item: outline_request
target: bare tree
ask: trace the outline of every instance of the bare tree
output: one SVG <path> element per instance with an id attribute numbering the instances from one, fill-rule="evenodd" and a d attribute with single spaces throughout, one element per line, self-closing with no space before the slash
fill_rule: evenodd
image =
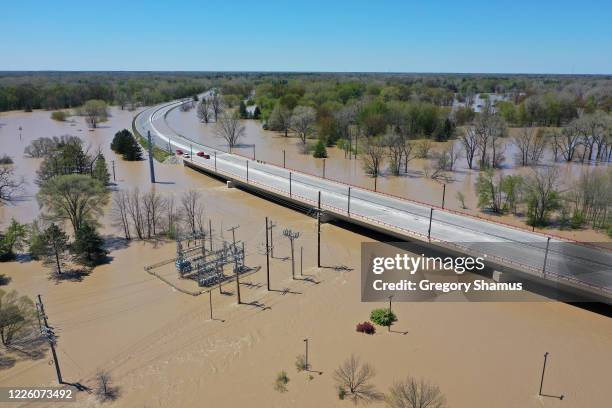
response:
<path id="1" fill-rule="evenodd" d="M 551 211 L 557 209 L 559 204 L 559 195 L 558 190 L 559 172 L 557 167 L 552 166 L 541 168 L 535 168 L 530 176 L 525 179 L 525 191 L 528 208 L 528 220 L 531 225 L 542 225 L 546 224 L 548 215 Z"/>
<path id="2" fill-rule="evenodd" d="M 223 112 L 223 99 L 216 89 L 211 93 L 210 99 L 210 103 L 212 111 L 214 115 L 215 120 L 217 123 L 218 119 L 219 115 Z"/>
<path id="3" fill-rule="evenodd" d="M 426 382 L 422 379 L 418 381 L 411 377 L 407 377 L 406 379 L 396 382 L 390 389 L 388 394 L 385 398 L 386 405 L 390 408 L 442 408 L 446 406 L 446 400 L 439 387 Z"/>
<path id="4" fill-rule="evenodd" d="M 481 169 L 489 167 L 498 167 L 503 160 L 502 147 L 499 139 L 503 137 L 506 133 L 506 125 L 504 120 L 495 114 L 491 103 L 487 101 L 481 113 L 475 122 L 475 130 L 477 138 L 478 149 L 480 156 L 479 165 Z"/>
<path id="5" fill-rule="evenodd" d="M 0 203 L 6 203 L 10 202 L 14 200 L 16 194 L 20 193 L 25 182 L 23 178 L 16 179 L 14 173 L 14 168 L 10 165 L 0 165 Z"/>
<path id="6" fill-rule="evenodd" d="M 157 228 L 160 221 L 161 214 L 163 206 L 163 200 L 161 196 L 153 189 L 152 190 L 144 194 L 142 198 L 145 214 L 146 225 L 147 239 L 157 235 Z"/>
<path id="7" fill-rule="evenodd" d="M 230 149 L 236 146 L 245 133 L 245 128 L 240 121 L 238 115 L 235 113 L 233 114 L 223 113 L 215 125 L 215 132 L 217 136 L 223 139 L 227 142 Z"/>
<path id="8" fill-rule="evenodd" d="M 291 128 L 299 137 L 303 145 L 305 145 L 307 138 L 315 132 L 316 111 L 312 107 L 300 106 L 296 106 L 293 111 L 290 122 Z"/>
<path id="9" fill-rule="evenodd" d="M 184 219 L 190 231 L 195 234 L 199 230 L 203 230 L 203 220 L 204 206 L 203 206 L 201 193 L 194 190 L 190 190 L 182 194 L 181 203 Z"/>
<path id="10" fill-rule="evenodd" d="M 374 385 L 369 383 L 375 375 L 375 371 L 373 367 L 367 363 L 361 364 L 359 358 L 352 354 L 334 373 L 334 379 L 338 387 L 341 396 L 345 395 L 352 399 L 355 404 L 362 402 L 367 403 L 383 399 L 383 395 L 375 389 Z"/>
<path id="11" fill-rule="evenodd" d="M 373 177 L 378 177 L 380 173 L 382 163 L 385 156 L 385 151 L 386 149 L 384 141 L 378 137 L 366 137 L 365 141 L 361 147 L 363 160 L 363 165 L 366 172 Z"/>
<path id="12" fill-rule="evenodd" d="M 112 213 L 111 213 L 114 225 L 120 226 L 123 232 L 125 239 L 129 240 L 131 239 L 129 219 L 128 218 L 128 202 L 129 200 L 127 191 L 119 190 L 121 191 L 117 191 L 113 198 L 113 204 Z"/>
<path id="13" fill-rule="evenodd" d="M 211 104 L 209 100 L 205 95 L 198 104 L 197 107 L 197 115 L 200 120 L 201 121 L 205 123 L 209 123 L 210 119 L 211 111 Z"/>
<path id="14" fill-rule="evenodd" d="M 520 129 L 517 135 L 513 137 L 513 141 L 519 151 L 517 155 L 518 162 L 523 166 L 534 165 L 538 163 L 541 159 L 545 148 L 545 138 L 543 137 L 543 133 L 539 128 L 529 127 L 525 127 Z"/>
<path id="15" fill-rule="evenodd" d="M 118 388 L 113 386 L 112 385 L 112 380 L 111 375 L 107 371 L 99 370 L 96 374 L 96 383 L 95 394 L 101 402 L 115 400 L 118 396 Z"/>
<path id="16" fill-rule="evenodd" d="M 398 134 L 394 133 L 390 133 L 385 136 L 384 143 L 387 147 L 387 156 L 389 160 L 389 166 L 393 175 L 399 175 L 401 170 L 402 165 L 402 161 L 404 154 L 405 142 L 403 138 Z"/>
<path id="17" fill-rule="evenodd" d="M 478 139 L 476 131 L 476 128 L 472 126 L 468 126 L 465 131 L 460 134 L 460 140 L 463 146 L 467 163 L 469 169 L 473 169 L 473 162 L 476 152 L 478 148 Z"/>
<path id="18" fill-rule="evenodd" d="M 176 209 L 175 199 L 174 195 L 170 195 L 170 196 L 166 198 L 164 202 L 166 217 L 167 221 L 166 222 L 166 233 L 171 237 L 178 233 L 177 229 L 177 223 L 178 217 Z"/>
<path id="19" fill-rule="evenodd" d="M 576 119 L 569 123 L 567 127 L 563 128 L 556 141 L 560 152 L 565 161 L 570 162 L 574 159 L 576 152 L 584 137 L 586 131 L 579 119 Z"/>
<path id="20" fill-rule="evenodd" d="M 127 212 L 131 218 L 132 224 L 136 233 L 138 239 L 144 239 L 145 235 L 145 227 L 144 212 L 142 206 L 142 198 L 139 190 L 140 189 L 136 188 L 127 195 Z"/>

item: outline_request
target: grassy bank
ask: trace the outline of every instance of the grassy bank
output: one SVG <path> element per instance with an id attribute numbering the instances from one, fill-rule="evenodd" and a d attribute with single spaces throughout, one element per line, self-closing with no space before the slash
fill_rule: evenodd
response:
<path id="1" fill-rule="evenodd" d="M 132 130 L 134 135 L 136 139 L 146 152 L 148 152 L 149 143 L 147 139 L 142 135 L 138 131 L 135 125 L 136 117 L 139 115 L 136 115 L 132 121 Z M 172 154 L 164 150 L 153 144 L 153 156 L 156 161 L 162 162 Z"/>

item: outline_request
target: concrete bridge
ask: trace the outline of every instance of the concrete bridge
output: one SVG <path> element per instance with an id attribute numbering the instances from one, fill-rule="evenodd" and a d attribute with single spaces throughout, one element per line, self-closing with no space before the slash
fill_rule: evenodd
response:
<path id="1" fill-rule="evenodd" d="M 182 101 L 176 101 L 149 108 L 138 114 L 134 121 L 134 130 L 146 137 L 149 132 L 155 144 L 166 149 L 180 149 L 187 153 L 193 152 L 188 159 L 183 159 L 183 165 L 231 182 L 235 186 L 280 202 L 312 211 L 321 211 L 324 215 L 388 234 L 400 240 L 416 240 L 452 253 L 487 257 L 488 263 L 496 270 L 510 272 L 514 275 L 574 294 L 583 299 L 612 304 L 612 252 L 607 249 L 570 241 L 486 220 L 326 179 L 243 157 L 201 144 L 187 135 L 180 135 L 169 126 L 165 119 L 168 112 L 178 107 Z M 210 158 L 194 156 L 197 151 L 204 151 Z"/>

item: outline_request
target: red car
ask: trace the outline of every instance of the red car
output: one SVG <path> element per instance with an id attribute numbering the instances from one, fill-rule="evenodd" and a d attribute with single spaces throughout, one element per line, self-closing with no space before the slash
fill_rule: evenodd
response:
<path id="1" fill-rule="evenodd" d="M 197 153 L 197 156 L 207 159 L 210 159 L 210 155 L 200 151 L 200 152 Z"/>
<path id="2" fill-rule="evenodd" d="M 176 152 L 177 155 L 183 155 L 184 152 L 180 149 L 177 149 Z"/>

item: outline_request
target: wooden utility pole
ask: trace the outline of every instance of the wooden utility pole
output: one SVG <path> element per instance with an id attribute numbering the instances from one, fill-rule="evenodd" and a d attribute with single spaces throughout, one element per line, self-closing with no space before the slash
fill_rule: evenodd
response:
<path id="1" fill-rule="evenodd" d="M 265 218 L 266 226 L 266 266 L 267 286 L 267 290 L 269 291 L 271 290 L 270 285 L 270 266 L 269 262 L 270 250 L 269 246 L 268 227 L 268 217 Z"/>
<path id="2" fill-rule="evenodd" d="M 112 160 L 112 165 L 113 177 L 113 181 L 116 181 L 115 163 L 115 162 L 116 161 Z"/>
<path id="3" fill-rule="evenodd" d="M 317 222 L 317 265 L 319 269 L 321 266 L 321 193 L 319 190 L 318 195 L 318 201 Z"/>
<path id="4" fill-rule="evenodd" d="M 42 318 L 44 325 L 42 327 L 41 332 L 47 339 L 49 343 L 51 350 L 53 359 L 56 371 L 57 378 L 59 385 L 64 384 L 62 377 L 59 363 L 55 347 L 56 341 L 56 337 L 51 327 L 49 327 L 47 317 L 44 309 L 44 305 L 42 301 L 41 294 L 38 295 L 37 310 L 39 315 L 39 319 Z"/>
<path id="5" fill-rule="evenodd" d="M 246 180 L 248 184 L 249 181 L 249 162 L 250 161 L 246 160 Z"/>
<path id="6" fill-rule="evenodd" d="M 285 229 L 282 234 L 287 237 L 290 241 L 291 253 L 292 278 L 293 279 L 295 279 L 295 267 L 294 246 L 294 240 L 299 238 L 300 234 L 299 232 L 295 232 L 289 229 Z"/>
<path id="7" fill-rule="evenodd" d="M 350 218 L 350 206 L 351 192 L 351 188 L 349 185 L 348 189 L 348 193 L 347 208 L 347 214 Z"/>
<path id="8" fill-rule="evenodd" d="M 300 276 L 303 276 L 303 246 L 301 246 L 300 249 Z"/>
<path id="9" fill-rule="evenodd" d="M 274 258 L 274 254 L 273 249 L 274 251 L 273 234 L 273 229 L 276 225 L 271 219 L 269 224 L 270 236 L 270 255 L 273 259 Z"/>
<path id="10" fill-rule="evenodd" d="M 550 243 L 550 237 L 547 237 L 546 249 L 544 259 L 542 273 L 543 278 L 547 277 L 546 276 L 546 271 L 547 261 Z"/>
<path id="11" fill-rule="evenodd" d="M 291 198 L 292 195 L 292 174 L 293 173 L 289 172 L 289 192 Z"/>
<path id="12" fill-rule="evenodd" d="M 213 289 L 209 290 L 209 303 L 210 315 L 210 319 L 213 320 L 213 312 L 212 295 L 212 290 Z"/>
<path id="13" fill-rule="evenodd" d="M 209 237 L 210 249 L 211 253 L 213 250 L 213 242 L 212 231 L 213 233 L 212 226 L 212 222 L 210 218 L 209 219 Z"/>
<path id="14" fill-rule="evenodd" d="M 324 157 L 323 159 L 323 177 L 325 180 L 326 174 L 326 165 L 325 167 L 326 161 Z"/>
<path id="15" fill-rule="evenodd" d="M 287 167 L 286 166 L 286 152 L 287 151 L 283 150 L 283 168 Z"/>

